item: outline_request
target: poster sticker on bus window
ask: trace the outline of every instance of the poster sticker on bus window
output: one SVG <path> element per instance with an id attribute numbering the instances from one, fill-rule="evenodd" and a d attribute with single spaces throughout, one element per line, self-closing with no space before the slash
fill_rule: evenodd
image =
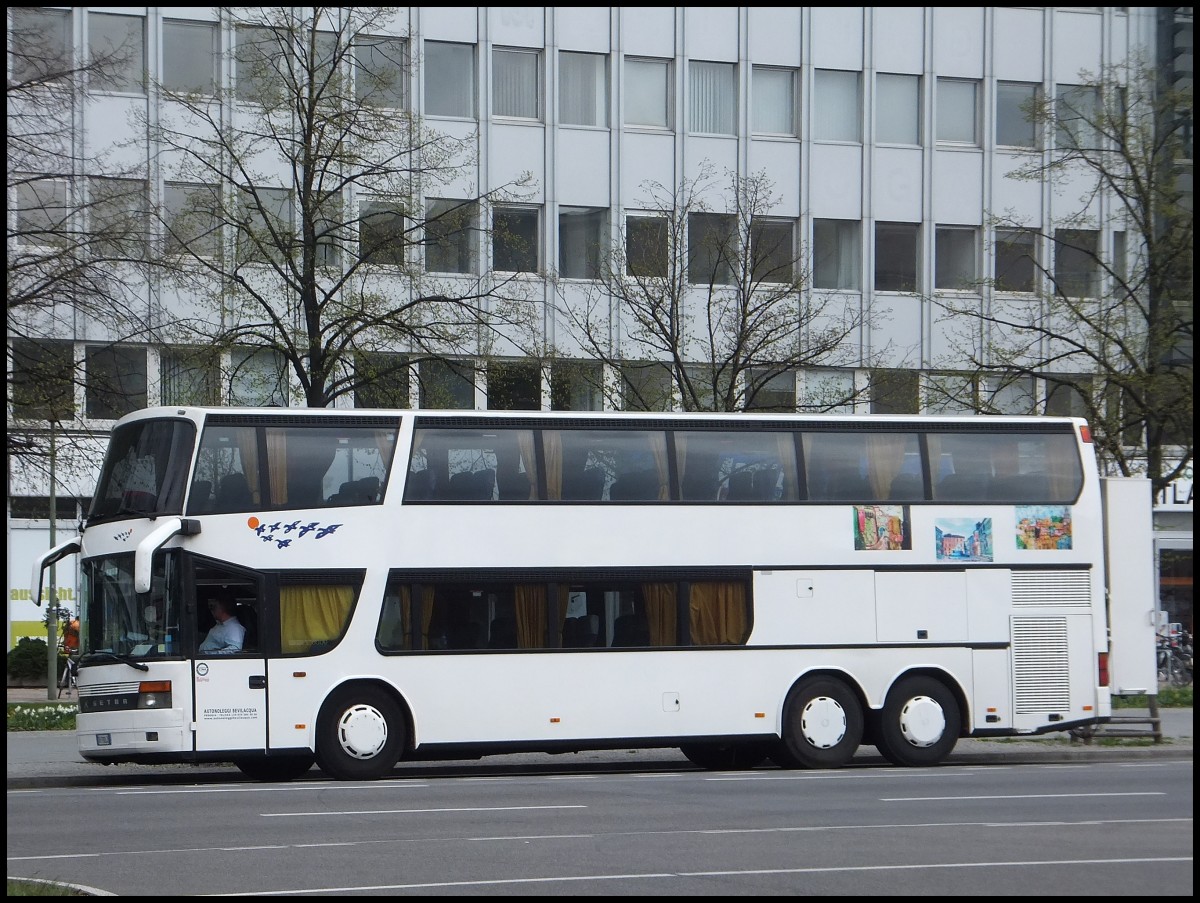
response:
<path id="1" fill-rule="evenodd" d="M 854 550 L 911 550 L 911 537 L 909 527 L 908 505 L 854 505 L 853 509 L 854 523 Z"/>
<path id="2" fill-rule="evenodd" d="M 1072 548 L 1072 527 L 1070 506 L 1032 505 L 1030 506 L 1015 506 L 1016 526 L 1015 536 L 1017 549 L 1026 550 L 1068 550 Z"/>
<path id="3" fill-rule="evenodd" d="M 992 518 L 982 518 L 978 520 L 969 518 L 937 518 L 934 523 L 935 535 L 935 551 L 937 560 L 992 562 L 993 557 Z"/>

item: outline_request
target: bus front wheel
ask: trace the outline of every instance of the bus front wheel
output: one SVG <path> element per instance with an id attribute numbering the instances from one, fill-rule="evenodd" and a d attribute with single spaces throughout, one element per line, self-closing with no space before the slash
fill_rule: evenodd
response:
<path id="1" fill-rule="evenodd" d="M 892 764 L 908 767 L 925 767 L 939 764 L 947 757 L 955 745 L 961 728 L 961 712 L 953 694 L 941 681 L 928 677 L 916 676 L 900 680 L 888 694 L 877 728 L 877 749 Z"/>
<path id="2" fill-rule="evenodd" d="M 864 729 L 864 715 L 856 694 L 843 682 L 831 677 L 815 677 L 804 680 L 792 689 L 784 706 L 781 740 L 770 758 L 783 768 L 837 768 L 849 762 L 860 744 Z"/>
<path id="3" fill-rule="evenodd" d="M 404 742 L 404 720 L 398 704 L 389 696 L 378 688 L 349 686 L 336 691 L 325 703 L 318 721 L 316 741 L 316 759 L 321 769 L 333 777 L 342 780 L 373 780 L 388 774 L 398 761 Z"/>

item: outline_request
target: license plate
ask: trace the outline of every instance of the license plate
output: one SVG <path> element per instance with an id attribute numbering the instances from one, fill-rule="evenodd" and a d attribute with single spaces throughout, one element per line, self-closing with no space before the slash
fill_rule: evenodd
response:
<path id="1" fill-rule="evenodd" d="M 97 746 L 111 746 L 111 735 L 108 733 L 101 733 L 96 735 L 96 740 Z"/>

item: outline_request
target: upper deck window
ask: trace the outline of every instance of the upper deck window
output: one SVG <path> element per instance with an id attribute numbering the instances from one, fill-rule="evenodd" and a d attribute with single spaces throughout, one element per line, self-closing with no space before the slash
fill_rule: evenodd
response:
<path id="1" fill-rule="evenodd" d="M 188 501 L 188 514 L 307 508 L 331 505 L 362 505 L 382 503 L 395 445 L 397 431 L 394 422 L 377 426 L 329 421 L 265 423 L 233 418 L 228 422 L 211 422 L 204 431 Z"/>
<path id="2" fill-rule="evenodd" d="M 184 486 L 195 443 L 195 427 L 187 420 L 140 420 L 118 427 L 113 432 L 89 515 L 89 520 L 122 516 L 143 517 L 153 514 L 179 514 L 182 510 Z"/>

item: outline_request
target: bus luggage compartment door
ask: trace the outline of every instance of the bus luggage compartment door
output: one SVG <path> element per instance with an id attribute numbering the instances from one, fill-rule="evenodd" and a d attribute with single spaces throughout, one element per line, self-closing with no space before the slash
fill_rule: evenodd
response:
<path id="1" fill-rule="evenodd" d="M 194 701 L 195 747 L 196 752 L 226 750 L 257 750 L 266 748 L 266 661 L 258 658 L 209 657 L 197 660 L 194 666 Z"/>

